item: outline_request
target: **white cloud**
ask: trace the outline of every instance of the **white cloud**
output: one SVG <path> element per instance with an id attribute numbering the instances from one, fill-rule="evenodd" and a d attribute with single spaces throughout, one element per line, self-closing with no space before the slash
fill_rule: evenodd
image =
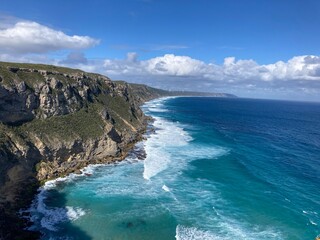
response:
<path id="1" fill-rule="evenodd" d="M 2 52 L 18 54 L 33 53 L 45 53 L 47 52 L 65 49 L 81 49 L 91 47 L 99 43 L 100 41 L 87 36 L 80 36 L 76 35 L 70 36 L 64 33 L 45 26 L 35 22 L 24 21 L 20 21 L 11 26 L 0 30 L 0 49 Z"/>
<path id="2" fill-rule="evenodd" d="M 266 70 L 262 77 L 266 80 L 291 80 L 289 79 L 296 80 L 320 80 L 320 71 L 319 73 L 320 65 L 319 56 L 306 55 L 308 56 L 298 56 L 294 57 L 287 62 L 279 61 L 274 64 L 264 65 Z"/>
<path id="3" fill-rule="evenodd" d="M 133 52 L 129 52 L 127 55 L 127 61 L 130 62 L 137 62 L 138 55 L 136 54 L 138 53 Z"/>
<path id="4" fill-rule="evenodd" d="M 220 91 L 231 92 L 245 96 L 251 96 L 266 97 L 270 96 L 277 97 L 292 98 L 296 94 L 305 94 L 306 97 L 312 99 L 306 94 L 313 94 L 313 98 L 320 100 L 320 57 L 311 55 L 301 56 L 294 57 L 286 62 L 280 61 L 270 64 L 260 65 L 253 60 L 238 60 L 234 57 L 229 57 L 225 59 L 223 64 L 206 63 L 202 61 L 186 56 L 178 56 L 171 54 L 140 61 L 135 53 L 129 53 L 126 59 L 122 60 L 118 60 L 106 59 L 100 66 L 96 65 L 96 70 L 113 78 L 144 83 L 158 87 L 170 89 L 175 89 L 209 91 Z"/>
<path id="5" fill-rule="evenodd" d="M 159 57 L 152 58 L 148 60 L 143 61 L 139 61 L 136 53 L 128 53 L 126 60 L 114 60 L 108 59 L 104 60 L 103 67 L 102 72 L 103 70 L 106 74 L 117 75 L 123 75 L 150 76 L 154 75 L 165 76 L 185 76 L 183 77 L 198 76 L 201 72 L 206 74 L 206 69 L 207 65 L 203 62 L 198 60 L 193 59 L 187 56 L 176 56 L 172 54 L 167 54 L 163 56 Z"/>
<path id="6" fill-rule="evenodd" d="M 191 58 L 187 56 L 176 56 L 172 54 L 167 54 L 160 57 L 153 58 L 142 62 L 142 67 L 144 67 L 147 72 L 154 75 L 159 75 L 180 76 L 196 76 L 205 72 L 206 65 L 204 62 Z"/>
<path id="7" fill-rule="evenodd" d="M 238 82 L 250 80 L 270 81 L 283 80 L 320 80 L 320 57 L 311 55 L 294 57 L 287 62 L 279 61 L 272 64 L 260 65 L 253 60 L 236 60 L 235 57 L 228 57 L 224 59 L 224 63 L 221 65 L 211 63 L 207 63 L 187 56 L 178 56 L 171 54 L 167 54 L 163 56 L 152 58 L 147 60 L 139 61 L 136 53 L 128 53 L 126 60 L 119 60 L 105 59 L 101 70 L 114 75 L 138 75 L 190 77 L 202 78 L 212 80 L 223 80 L 227 81 L 232 80 Z"/>

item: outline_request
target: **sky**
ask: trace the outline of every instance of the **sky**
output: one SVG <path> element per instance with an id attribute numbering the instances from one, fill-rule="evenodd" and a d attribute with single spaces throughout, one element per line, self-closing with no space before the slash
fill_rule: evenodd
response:
<path id="1" fill-rule="evenodd" d="M 0 0 L 0 61 L 41 63 L 65 66 L 103 74 L 113 79 L 146 84 L 152 86 L 169 90 L 184 90 L 231 93 L 241 97 L 281 99 L 311 101 L 320 101 L 320 0 L 139 0 L 57 0 L 53 1 L 23 0 Z"/>

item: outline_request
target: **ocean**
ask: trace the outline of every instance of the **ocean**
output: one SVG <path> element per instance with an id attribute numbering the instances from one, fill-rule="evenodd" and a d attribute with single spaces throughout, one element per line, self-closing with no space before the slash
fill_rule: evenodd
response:
<path id="1" fill-rule="evenodd" d="M 122 162 L 110 165 L 94 165 L 86 167 L 81 175 L 72 174 L 67 177 L 48 182 L 40 190 L 30 210 L 33 223 L 32 229 L 39 230 L 44 234 L 42 239 L 135 239 L 139 240 L 166 239 L 188 240 L 193 239 L 205 240 L 227 239 L 260 240 L 281 239 L 300 240 L 314 239 L 320 232 L 320 103 L 311 103 L 230 98 L 178 97 L 158 99 L 147 103 L 143 106 L 144 112 L 154 118 L 154 122 L 150 125 L 147 135 L 147 139 L 137 144 L 133 152 Z M 140 160 L 139 156 L 144 150 L 146 154 L 145 160 Z"/>

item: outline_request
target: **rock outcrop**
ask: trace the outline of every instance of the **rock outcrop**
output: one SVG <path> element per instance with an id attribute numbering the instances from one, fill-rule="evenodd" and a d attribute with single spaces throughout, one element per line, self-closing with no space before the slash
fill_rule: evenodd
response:
<path id="1" fill-rule="evenodd" d="M 17 212 L 20 208 L 28 205 L 41 182 L 77 171 L 89 164 L 122 160 L 136 141 L 140 139 L 141 135 L 145 129 L 147 119 L 138 106 L 144 101 L 160 96 L 164 93 L 141 85 L 130 85 L 124 82 L 113 82 L 107 77 L 97 74 L 88 73 L 78 70 L 43 65 L 0 63 L 0 239 L 31 239 L 37 236 L 22 230 L 26 222 L 19 220 Z"/>
<path id="2" fill-rule="evenodd" d="M 87 74 L 78 71 L 73 73 L 68 74 L 56 71 L 51 71 L 12 67 L 7 67 L 7 70 L 11 72 L 12 78 L 6 79 L 6 84 L 0 85 L 0 100 L 1 112 L 0 121 L 9 124 L 18 124 L 32 120 L 34 118 L 46 118 L 54 116 L 63 115 L 75 112 L 82 108 L 86 102 L 94 100 L 92 98 L 108 88 L 109 91 L 113 91 L 114 86 L 109 78 L 100 75 L 92 74 Z M 2 66 L 2 72 L 6 71 Z"/>
<path id="3" fill-rule="evenodd" d="M 121 160 L 127 155 L 128 151 L 141 137 L 146 127 L 147 118 L 139 107 L 144 102 L 158 97 L 172 95 L 204 95 L 200 93 L 184 92 L 169 92 L 138 84 L 129 84 L 125 82 L 114 82 L 102 75 L 84 72 L 80 70 L 44 65 L 9 63 L 0 63 L 0 239 L 37 239 L 38 234 L 23 230 L 27 223 L 19 217 L 18 212 L 20 208 L 28 206 L 41 183 L 45 181 L 78 171 L 89 164 L 103 163 Z M 226 96 L 223 94 L 205 94 L 205 96 Z"/>

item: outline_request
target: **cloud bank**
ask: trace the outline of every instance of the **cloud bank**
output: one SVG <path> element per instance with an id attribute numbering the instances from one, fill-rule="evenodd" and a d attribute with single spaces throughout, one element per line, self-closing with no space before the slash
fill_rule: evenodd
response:
<path id="1" fill-rule="evenodd" d="M 136 53 L 128 53 L 127 58 L 122 60 L 117 60 L 107 59 L 95 66 L 91 65 L 93 69 L 117 79 L 124 79 L 144 82 L 154 86 L 170 89 L 198 90 L 203 91 L 224 91 L 231 92 L 245 96 L 264 95 L 272 95 L 283 95 L 283 98 L 289 97 L 294 99 L 294 93 L 297 92 L 301 95 L 310 95 L 310 98 L 319 98 L 320 94 L 320 57 L 311 55 L 296 56 L 285 62 L 280 61 L 270 64 L 259 64 L 253 60 L 238 60 L 234 57 L 229 57 L 225 58 L 223 64 L 206 63 L 200 60 L 192 58 L 188 56 L 178 56 L 170 54 L 139 61 Z"/>
<path id="2" fill-rule="evenodd" d="M 186 56 L 176 56 L 172 54 L 167 54 L 163 56 L 152 58 L 147 60 L 139 61 L 136 53 L 128 53 L 127 58 L 123 60 L 119 60 L 105 59 L 102 68 L 105 73 L 113 75 L 138 75 L 182 77 L 192 77 L 217 81 L 236 82 L 241 82 L 249 80 L 257 80 L 265 82 L 270 82 L 278 80 L 288 81 L 289 80 L 309 80 L 320 81 L 320 57 L 310 55 L 294 57 L 286 62 L 280 61 L 272 64 L 260 65 L 253 60 L 236 60 L 235 57 L 228 57 L 224 59 L 224 63 L 220 65 L 212 63 L 208 63 Z"/>
<path id="3" fill-rule="evenodd" d="M 87 36 L 80 36 L 76 35 L 70 36 L 64 33 L 45 26 L 35 22 L 24 21 L 20 21 L 11 26 L 5 26 L 8 27 L 4 29 L 0 29 L 0 50 L 3 52 L 16 54 L 37 53 L 46 53 L 48 52 L 66 49 L 82 49 L 86 48 L 91 47 L 98 44 L 100 41 Z"/>

